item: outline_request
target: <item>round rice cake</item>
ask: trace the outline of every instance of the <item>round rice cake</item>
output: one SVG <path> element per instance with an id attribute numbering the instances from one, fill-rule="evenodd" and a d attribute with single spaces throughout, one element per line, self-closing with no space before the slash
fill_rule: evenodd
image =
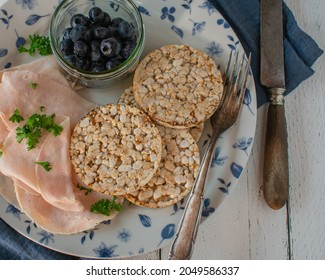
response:
<path id="1" fill-rule="evenodd" d="M 134 95 L 132 88 L 133 87 L 129 87 L 123 92 L 118 102 L 120 104 L 125 104 L 137 107 L 141 109 L 141 108 L 137 103 L 135 100 Z M 188 129 L 193 138 L 194 138 L 195 142 L 198 142 L 202 134 L 204 127 L 204 123 L 201 123 L 197 125 Z"/>
<path id="2" fill-rule="evenodd" d="M 223 88 L 222 76 L 218 68 L 213 59 L 203 52 L 186 45 L 168 45 L 151 52 L 140 62 L 135 72 L 133 80 L 133 88 L 135 99 L 142 109 L 156 122 L 164 126 L 175 128 L 187 128 L 195 126 L 206 121 L 213 113 L 217 108 L 221 99 Z"/>
<path id="3" fill-rule="evenodd" d="M 72 164 L 77 174 L 84 183 L 91 188 L 101 193 L 113 195 L 123 195 L 127 193 L 133 192 L 147 184 L 151 180 L 158 168 L 161 160 L 162 142 L 159 132 L 157 128 L 146 114 L 137 108 L 123 104 L 108 104 L 108 105 L 95 108 L 80 121 L 75 128 L 72 134 L 70 146 L 70 153 Z"/>
<path id="4" fill-rule="evenodd" d="M 123 196 L 129 201 L 137 205 L 150 208 L 160 208 L 170 206 L 178 202 L 186 196 L 191 190 L 199 170 L 200 160 L 199 150 L 196 143 L 190 133 L 185 130 L 173 129 L 157 125 L 162 139 L 163 146 L 162 151 L 162 159 L 159 168 L 157 172 L 147 185 L 136 191 Z"/>

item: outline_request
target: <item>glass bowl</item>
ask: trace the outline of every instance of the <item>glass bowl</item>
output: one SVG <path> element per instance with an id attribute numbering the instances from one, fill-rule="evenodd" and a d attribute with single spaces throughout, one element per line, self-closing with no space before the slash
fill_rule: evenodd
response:
<path id="1" fill-rule="evenodd" d="M 52 51 L 58 63 L 66 72 L 69 79 L 74 82 L 79 84 L 84 87 L 93 88 L 104 88 L 113 86 L 133 73 L 137 66 L 144 47 L 145 39 L 145 35 L 144 26 L 141 15 L 136 6 L 131 0 L 98 0 L 94 1 L 84 0 L 64 0 L 58 5 L 53 14 L 50 24 L 49 35 Z M 88 17 L 87 28 L 92 29 L 87 35 L 77 40 L 85 41 L 88 46 L 87 59 L 91 59 L 93 57 L 90 51 L 90 42 L 93 40 L 102 41 L 102 35 L 96 31 L 97 38 L 93 38 L 94 28 L 98 27 L 99 23 L 90 21 L 95 17 L 90 17 L 89 12 L 94 7 L 98 7 L 104 12 L 108 14 L 111 20 L 107 28 L 113 28 L 109 27 L 113 21 L 118 22 L 120 18 L 127 22 L 132 26 L 136 39 L 132 38 L 134 46 L 129 51 L 129 55 L 122 58 L 118 56 L 118 63 L 115 62 L 116 66 L 94 71 L 95 67 L 92 65 L 107 65 L 108 58 L 104 55 L 96 62 L 88 60 L 86 68 L 81 62 L 76 66 L 75 60 L 82 60 L 77 54 L 73 47 L 73 55 L 68 57 L 66 53 L 62 53 L 63 48 L 60 44 L 67 35 L 63 33 L 68 27 L 71 31 L 71 18 L 77 14 L 81 14 Z M 107 35 L 109 36 L 118 37 L 121 31 L 116 29 L 115 23 L 114 35 Z M 123 38 L 123 44 L 119 44 L 119 49 L 123 48 L 127 39 Z M 74 17 L 74 24 L 79 21 Z M 98 33 L 101 36 L 99 40 Z M 74 47 L 77 42 L 74 41 Z"/>

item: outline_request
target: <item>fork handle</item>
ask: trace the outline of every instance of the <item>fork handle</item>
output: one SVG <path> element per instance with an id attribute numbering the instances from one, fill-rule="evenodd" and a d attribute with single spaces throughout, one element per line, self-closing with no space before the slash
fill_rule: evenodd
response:
<path id="1" fill-rule="evenodd" d="M 168 258 L 170 260 L 183 260 L 190 259 L 193 251 L 194 245 L 196 238 L 201 216 L 202 208 L 202 204 L 204 197 L 204 192 L 207 179 L 211 164 L 213 153 L 216 145 L 216 141 L 220 133 L 214 133 L 208 142 L 208 146 L 206 150 L 202 159 L 202 164 L 190 195 L 185 207 L 183 215 L 180 222 L 171 247 Z"/>
<path id="2" fill-rule="evenodd" d="M 287 135 L 284 105 L 269 104 L 265 145 L 264 167 L 263 174 L 263 192 L 266 203 L 273 209 L 277 210 L 283 207 L 286 203 L 288 199 L 289 178 L 288 169 L 288 152 Z"/>

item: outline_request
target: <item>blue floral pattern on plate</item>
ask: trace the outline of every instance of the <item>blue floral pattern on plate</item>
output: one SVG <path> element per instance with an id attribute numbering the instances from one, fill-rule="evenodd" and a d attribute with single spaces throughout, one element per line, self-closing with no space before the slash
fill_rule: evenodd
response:
<path id="1" fill-rule="evenodd" d="M 89 258 L 107 258 L 145 253 L 168 245 L 175 234 L 179 220 L 183 212 L 186 200 L 164 209 L 148 209 L 125 203 L 123 211 L 114 220 L 102 223 L 93 229 L 69 236 L 51 234 L 40 228 L 15 206 L 8 203 L 0 196 L 0 217 L 18 231 L 39 243 L 55 250 L 78 256 Z M 189 44 L 208 53 L 215 61 L 222 71 L 228 59 L 229 52 L 236 49 L 243 50 L 240 42 L 228 23 L 216 9 L 207 0 L 184 0 L 180 1 L 164 0 L 135 0 L 148 31 L 158 27 L 160 31 L 147 34 L 145 51 L 148 52 L 158 45 L 174 43 L 183 44 Z M 229 194 L 243 172 L 251 150 L 255 132 L 256 118 L 256 96 L 253 78 L 251 80 L 245 95 L 243 108 L 239 120 L 235 126 L 223 134 L 218 141 L 209 176 L 202 214 L 202 218 L 207 218 L 214 213 Z M 24 54 L 17 55 L 17 48 L 27 43 L 29 34 L 47 34 L 48 27 L 51 15 L 60 0 L 16 0 L 7 2 L 0 7 L 0 33 L 7 38 L 0 42 L 0 69 L 8 68 L 31 60 Z M 199 147 L 202 155 L 210 136 L 211 128 L 208 122 L 199 143 Z M 115 102 L 106 93 L 105 98 L 99 102 Z M 96 95 L 89 92 L 90 97 Z"/>

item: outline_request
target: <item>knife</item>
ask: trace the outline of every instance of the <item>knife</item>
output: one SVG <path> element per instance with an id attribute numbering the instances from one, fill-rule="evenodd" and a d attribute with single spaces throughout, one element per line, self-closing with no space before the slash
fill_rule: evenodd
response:
<path id="1" fill-rule="evenodd" d="M 273 209 L 280 209 L 285 205 L 288 199 L 289 187 L 288 160 L 288 151 L 286 123 L 284 104 L 285 80 L 284 57 L 283 23 L 282 0 L 260 0 L 260 49 L 261 47 L 260 58 L 261 62 L 260 69 L 260 81 L 267 89 L 270 95 L 270 102 L 268 106 L 265 145 L 263 180 L 263 192 L 266 203 Z"/>

